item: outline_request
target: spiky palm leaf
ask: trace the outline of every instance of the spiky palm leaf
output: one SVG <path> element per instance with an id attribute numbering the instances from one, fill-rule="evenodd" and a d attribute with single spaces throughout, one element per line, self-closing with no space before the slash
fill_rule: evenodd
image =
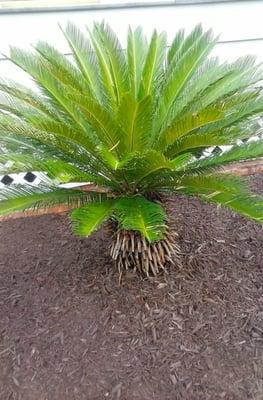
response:
<path id="1" fill-rule="evenodd" d="M 114 221 L 117 231 L 112 248 L 112 256 L 121 265 L 130 266 L 136 264 L 146 273 L 157 273 L 166 261 L 175 256 L 175 246 L 169 242 L 169 220 L 156 194 L 163 192 L 174 192 L 197 196 L 207 201 L 221 204 L 261 223 L 263 219 L 263 200 L 249 191 L 243 181 L 220 173 L 219 167 L 230 162 L 263 156 L 263 141 L 241 144 L 239 139 L 246 139 L 257 133 L 256 117 L 263 112 L 263 95 L 256 85 L 263 77 L 263 72 L 252 57 L 245 57 L 231 64 L 220 65 L 217 58 L 207 58 L 216 43 L 211 31 L 205 32 L 198 25 L 188 36 L 181 30 L 176 36 L 169 50 L 166 49 L 166 35 L 155 31 L 148 42 L 140 27 L 133 31 L 129 28 L 126 51 L 122 49 L 117 37 L 107 24 L 94 24 L 94 28 L 86 35 L 70 22 L 62 31 L 72 52 L 73 62 L 49 44 L 40 41 L 31 53 L 13 47 L 10 53 L 10 60 L 30 75 L 36 84 L 36 90 L 30 90 L 17 83 L 4 80 L 0 82 L 1 101 L 0 106 L 0 170 L 4 173 L 39 170 L 54 180 L 39 188 L 16 186 L 1 191 L 0 216 L 23 210 L 47 207 L 56 204 L 67 204 L 77 209 L 72 212 L 73 229 L 77 234 L 87 236 L 108 219 Z M 203 156 L 198 160 L 194 157 L 198 151 L 221 144 L 234 146 L 222 155 Z M 88 193 L 81 189 L 61 189 L 58 184 L 72 182 L 78 183 L 92 181 L 98 189 Z M 100 186 L 104 187 L 106 193 L 101 194 Z"/>

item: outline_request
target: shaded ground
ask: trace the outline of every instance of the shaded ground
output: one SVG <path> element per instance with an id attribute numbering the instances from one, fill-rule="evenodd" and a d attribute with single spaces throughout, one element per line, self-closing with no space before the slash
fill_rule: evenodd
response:
<path id="1" fill-rule="evenodd" d="M 181 273 L 170 271 L 169 275 L 147 282 L 129 275 L 119 287 L 118 276 L 106 256 L 108 240 L 104 232 L 97 233 L 90 239 L 83 240 L 72 237 L 66 216 L 47 216 L 1 223 L 0 231 L 0 400 L 176 400 L 263 399 L 263 231 L 261 226 L 213 206 L 203 204 L 196 200 L 177 200 L 174 207 L 183 254 L 185 268 Z M 253 188 L 263 192 L 263 175 L 252 179 Z"/>

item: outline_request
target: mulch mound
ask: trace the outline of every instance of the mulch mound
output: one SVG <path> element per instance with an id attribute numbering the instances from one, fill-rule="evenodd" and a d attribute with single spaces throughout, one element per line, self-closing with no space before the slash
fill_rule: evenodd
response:
<path id="1" fill-rule="evenodd" d="M 230 212 L 196 200 L 174 197 L 174 209 L 182 251 L 184 268 L 180 271 L 170 270 L 168 274 L 146 281 L 130 273 L 119 284 L 118 275 L 107 255 L 109 240 L 103 230 L 88 239 L 80 239 L 72 236 L 66 215 L 46 216 L 2 222 L 0 231 L 0 400 L 174 400 L 178 399 L 201 400 L 263 399 L 263 232 L 262 227 Z M 263 175 L 251 179 L 251 184 L 256 191 L 263 193 Z"/>

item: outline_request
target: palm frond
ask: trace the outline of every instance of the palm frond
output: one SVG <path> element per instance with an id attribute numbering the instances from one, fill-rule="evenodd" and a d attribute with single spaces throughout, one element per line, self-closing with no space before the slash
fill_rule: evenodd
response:
<path id="1" fill-rule="evenodd" d="M 171 108 L 186 84 L 199 67 L 205 58 L 215 45 L 215 40 L 213 39 L 211 31 L 200 34 L 200 30 L 198 27 L 192 34 L 186 50 L 178 60 L 175 66 L 169 70 L 172 71 L 167 74 L 163 85 L 160 92 L 157 115 L 159 116 L 156 120 L 156 132 L 158 133 L 159 129 L 163 126 L 165 120 L 169 114 Z"/>
<path id="2" fill-rule="evenodd" d="M 56 205 L 66 204 L 70 207 L 79 206 L 89 201 L 93 201 L 100 198 L 101 194 L 84 192 L 80 190 L 72 189 L 59 189 L 45 186 L 37 187 L 28 186 L 24 187 L 19 185 L 14 187 L 9 187 L 1 189 L 0 200 L 0 215 L 7 215 L 19 211 L 23 211 L 31 209 L 46 208 Z"/>
<path id="3" fill-rule="evenodd" d="M 73 53 L 75 61 L 83 75 L 81 76 L 86 80 L 88 84 L 90 89 L 95 97 L 100 101 L 101 99 L 100 86 L 100 82 L 98 76 L 98 64 L 91 45 L 89 40 L 84 35 L 75 25 L 69 22 L 64 30 L 61 28 L 68 43 Z"/>
<path id="4" fill-rule="evenodd" d="M 168 51 L 167 56 L 167 60 L 168 66 L 170 65 L 175 57 L 178 58 L 177 54 L 181 51 L 183 43 L 184 43 L 185 34 L 184 30 L 180 29 L 176 34 Z"/>
<path id="5" fill-rule="evenodd" d="M 149 150 L 141 153 L 137 152 L 132 154 L 121 162 L 116 172 L 125 173 L 125 175 L 128 179 L 129 183 L 135 188 L 140 187 L 141 182 L 147 177 L 152 177 L 149 179 L 153 179 L 155 174 L 167 169 L 172 169 L 173 167 L 172 163 L 161 153 L 154 150 Z"/>
<path id="6" fill-rule="evenodd" d="M 110 68 L 110 72 L 112 80 L 116 98 L 116 103 L 119 105 L 122 94 L 126 93 L 129 89 L 128 82 L 128 77 L 127 64 L 125 56 L 123 50 L 117 37 L 111 29 L 108 24 L 102 23 L 101 24 L 95 23 L 93 32 L 93 36 L 100 45 L 103 50 L 104 54 L 107 58 Z"/>
<path id="7" fill-rule="evenodd" d="M 159 36 L 155 30 L 150 42 L 148 51 L 146 57 L 144 67 L 142 73 L 142 78 L 139 90 L 139 99 L 143 99 L 151 93 L 154 93 L 155 86 L 161 76 L 163 70 L 164 64 L 164 60 L 166 49 L 166 34 L 162 32 Z"/>
<path id="8" fill-rule="evenodd" d="M 113 212 L 115 204 L 115 200 L 107 200 L 103 199 L 102 201 L 90 204 L 85 205 L 85 206 L 75 210 L 71 214 L 71 218 L 73 227 L 73 231 L 78 235 L 83 236 L 88 236 L 94 231 L 100 227 L 104 220 L 109 218 Z"/>
<path id="9" fill-rule="evenodd" d="M 93 98 L 79 94 L 69 94 L 70 99 L 76 104 L 78 105 L 79 110 L 81 110 L 86 119 L 92 127 L 98 138 L 99 142 L 109 147 L 110 149 L 113 148 L 115 153 L 119 155 L 119 149 L 122 145 L 121 140 L 123 133 L 121 128 L 108 110 L 104 108 L 97 102 Z"/>
<path id="10" fill-rule="evenodd" d="M 149 143 L 149 139 L 152 126 L 152 118 L 153 108 L 152 99 L 150 96 L 146 96 L 143 100 L 139 101 L 135 100 L 133 96 L 129 92 L 122 97 L 118 112 L 118 117 L 119 123 L 124 133 L 120 139 L 123 144 L 123 149 L 125 153 L 130 153 L 142 150 L 146 148 Z"/>
<path id="11" fill-rule="evenodd" d="M 46 61 L 41 59 L 32 53 L 26 52 L 16 48 L 10 48 L 10 59 L 17 65 L 30 75 L 33 78 L 40 89 L 46 97 L 46 101 L 53 105 L 57 111 L 57 118 L 59 119 L 63 118 L 70 122 L 74 126 L 86 132 L 90 132 L 89 127 L 85 119 L 74 103 L 69 100 L 69 93 L 78 93 L 71 85 L 67 85 L 59 79 L 59 75 L 55 76 L 53 74 L 50 70 L 50 65 Z"/>
<path id="12" fill-rule="evenodd" d="M 255 63 L 255 57 L 247 56 L 248 57 L 243 57 L 231 64 L 224 63 L 221 66 L 217 58 L 208 59 L 204 62 L 185 86 L 176 102 L 172 105 L 168 119 L 168 121 L 173 121 L 181 112 L 188 111 L 197 112 L 206 107 L 237 92 L 241 92 L 262 79 L 262 70 Z"/>
<path id="13" fill-rule="evenodd" d="M 261 96 L 256 99 L 249 99 L 234 107 L 229 109 L 224 118 L 208 125 L 201 127 L 198 133 L 207 133 L 226 128 L 245 122 L 252 118 L 254 118 L 261 115 L 263 111 L 263 96 Z"/>
<path id="14" fill-rule="evenodd" d="M 146 39 L 140 26 L 134 32 L 129 28 L 127 40 L 127 50 L 128 72 L 131 93 L 134 99 L 137 99 L 139 92 L 140 84 L 141 82 L 143 69 L 148 49 L 148 44 Z"/>
<path id="15" fill-rule="evenodd" d="M 214 175 L 207 176 L 202 176 L 186 177 L 181 180 L 180 184 L 176 189 L 177 192 L 197 196 L 209 202 L 216 203 L 224 206 L 245 216 L 258 222 L 263 223 L 263 198 L 254 193 L 250 193 L 240 178 L 234 177 L 212 176 Z"/>
<path id="16" fill-rule="evenodd" d="M 127 197 L 121 198 L 116 202 L 114 215 L 119 223 L 121 229 L 138 231 L 150 242 L 162 239 L 164 235 L 165 229 L 165 214 L 163 208 L 158 204 L 151 202 L 140 196 L 136 196 L 134 197 Z"/>
<path id="17" fill-rule="evenodd" d="M 26 172 L 35 171 L 46 172 L 49 178 L 56 179 L 59 183 L 78 182 L 88 182 L 90 181 L 97 182 L 97 178 L 96 175 L 92 175 L 71 164 L 60 159 L 50 159 L 44 154 L 39 153 L 34 156 L 26 154 L 9 153 L 1 154 L 0 152 L 0 173 L 4 174 Z M 5 163 L 9 162 L 8 165 Z M 105 184 L 105 180 L 103 183 Z"/>
<path id="18" fill-rule="evenodd" d="M 247 123 L 237 124 L 237 126 L 231 126 L 220 130 L 216 130 L 210 133 L 200 133 L 198 132 L 184 136 L 175 141 L 169 148 L 166 153 L 171 157 L 184 152 L 189 151 L 195 153 L 196 150 L 202 148 L 204 149 L 212 146 L 229 145 L 236 145 L 237 140 L 247 139 L 252 136 L 256 136 L 259 129 L 258 122 L 257 120 L 252 120 Z"/>
<path id="19" fill-rule="evenodd" d="M 92 45 L 95 52 L 96 58 L 98 65 L 98 71 L 100 76 L 100 80 L 102 96 L 102 100 L 104 105 L 113 109 L 114 110 L 118 101 L 116 97 L 116 93 L 114 85 L 113 76 L 112 78 L 111 68 L 106 51 L 98 33 L 97 24 L 95 24 L 92 32 L 88 29 L 89 34 Z"/>
<path id="20" fill-rule="evenodd" d="M 45 97 L 39 94 L 16 82 L 9 80 L 3 80 L 3 78 L 0 82 L 0 91 L 15 98 L 19 100 L 24 104 L 27 104 L 32 107 L 39 111 L 40 111 L 48 116 L 54 117 L 57 113 L 55 109 L 47 102 Z"/>
<path id="21" fill-rule="evenodd" d="M 50 133 L 46 131 L 41 131 L 33 128 L 21 121 L 16 121 L 6 115 L 0 115 L 0 129 L 5 133 L 4 137 L 0 136 L 0 144 L 7 145 L 13 137 L 21 141 L 20 135 L 23 141 L 31 146 L 31 153 L 34 157 L 35 148 L 44 149 L 47 155 L 56 156 L 67 162 L 79 165 L 88 173 L 98 177 L 101 182 L 101 175 L 106 179 L 109 185 L 113 184 L 113 188 L 120 185 L 118 184 L 112 175 L 111 170 L 99 152 L 90 154 L 83 147 L 79 145 L 78 140 L 74 141 L 75 132 L 72 138 L 66 136 L 66 132 L 61 128 L 61 136 Z M 32 148 L 32 144 L 37 147 Z"/>
<path id="22" fill-rule="evenodd" d="M 156 141 L 158 149 L 165 149 L 172 144 L 181 137 L 186 135 L 197 129 L 207 125 L 218 121 L 224 119 L 225 114 L 221 110 L 219 107 L 208 107 L 204 109 L 199 113 L 185 113 L 182 117 L 177 119 L 171 126 L 161 133 L 158 141 Z M 170 152 L 168 148 L 168 153 Z"/>
<path id="23" fill-rule="evenodd" d="M 62 83 L 80 91 L 89 91 L 89 87 L 86 83 L 86 81 L 82 79 L 82 75 L 78 69 L 69 61 L 67 57 L 52 46 L 45 42 L 39 41 L 35 47 L 36 52 L 40 55 L 40 59 L 44 59 L 47 64 L 52 75 L 58 79 Z"/>
<path id="24" fill-rule="evenodd" d="M 195 161 L 189 164 L 188 167 L 189 171 L 196 169 L 200 170 L 204 168 L 205 169 L 209 167 L 223 166 L 224 165 L 232 162 L 251 159 L 261 157 L 263 156 L 263 139 L 253 142 L 248 142 L 242 145 L 238 145 L 234 146 L 229 150 L 219 155 L 214 155 L 206 157 L 200 160 Z"/>

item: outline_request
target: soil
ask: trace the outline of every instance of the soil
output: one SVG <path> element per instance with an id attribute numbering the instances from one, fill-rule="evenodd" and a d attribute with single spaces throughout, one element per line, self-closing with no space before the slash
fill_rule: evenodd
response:
<path id="1" fill-rule="evenodd" d="M 169 273 L 154 279 L 144 280 L 130 273 L 119 283 L 118 274 L 107 256 L 109 239 L 103 230 L 86 239 L 72 237 L 67 217 L 63 215 L 52 215 L 1 222 L 0 238 L 0 400 L 175 400 L 179 399 L 198 400 L 214 400 L 263 399 L 263 232 L 262 227 L 228 211 L 190 199 L 174 197 L 174 209 L 183 256 L 183 267 L 181 271 L 170 269 Z M 263 175 L 250 179 L 253 189 L 263 194 Z"/>

